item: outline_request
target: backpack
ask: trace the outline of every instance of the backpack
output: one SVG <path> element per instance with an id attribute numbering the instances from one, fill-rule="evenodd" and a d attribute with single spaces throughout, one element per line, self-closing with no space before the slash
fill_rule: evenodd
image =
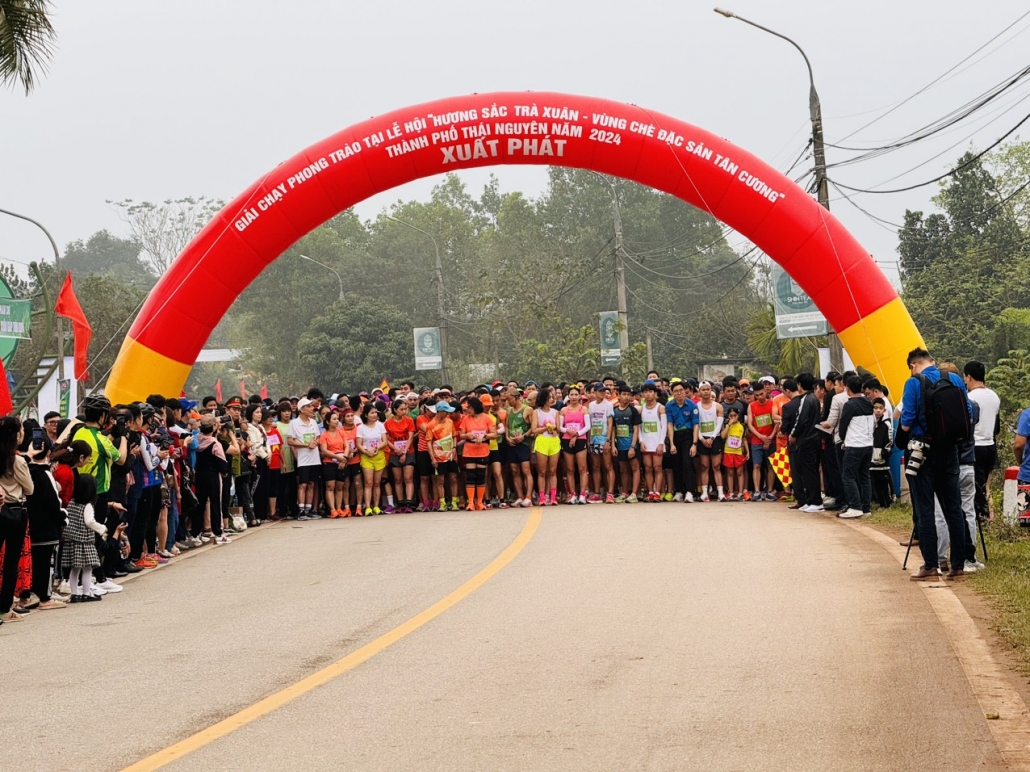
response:
<path id="1" fill-rule="evenodd" d="M 927 440 L 932 444 L 949 445 L 957 445 L 967 442 L 972 436 L 972 428 L 965 391 L 951 382 L 946 373 L 942 373 L 937 383 L 931 383 L 927 377 L 921 374 L 918 375 L 921 386 Z"/>

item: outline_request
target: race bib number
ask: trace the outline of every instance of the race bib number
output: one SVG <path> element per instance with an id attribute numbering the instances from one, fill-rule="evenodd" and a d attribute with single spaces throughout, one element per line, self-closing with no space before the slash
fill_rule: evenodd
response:
<path id="1" fill-rule="evenodd" d="M 442 453 L 448 453 L 454 450 L 454 441 L 453 436 L 447 436 L 436 440 L 434 444 L 438 451 Z"/>
<path id="2" fill-rule="evenodd" d="M 741 448 L 742 442 L 740 437 L 734 436 L 729 436 L 726 443 L 728 448 L 733 449 L 737 449 Z"/>
<path id="3" fill-rule="evenodd" d="M 658 432 L 659 424 L 655 421 L 647 421 L 642 424 L 642 431 L 647 433 L 654 434 Z"/>
<path id="4" fill-rule="evenodd" d="M 303 436 L 303 440 L 304 444 L 309 444 L 312 440 L 316 439 L 316 435 L 313 433 L 305 433 Z"/>
<path id="5" fill-rule="evenodd" d="M 366 446 L 366 450 L 370 453 L 373 454 L 377 453 L 380 445 L 380 440 L 369 440 L 365 442 Z"/>
<path id="6" fill-rule="evenodd" d="M 605 426 L 598 424 L 591 426 L 590 433 L 591 437 L 601 437 L 605 435 Z"/>
<path id="7" fill-rule="evenodd" d="M 269 447 L 275 447 L 280 445 L 280 440 L 277 436 L 268 437 L 268 443 Z"/>
<path id="8" fill-rule="evenodd" d="M 700 432 L 703 434 L 709 434 L 714 432 L 715 428 L 715 421 L 704 421 L 700 423 Z"/>
<path id="9" fill-rule="evenodd" d="M 401 440 L 403 441 L 398 441 L 394 443 L 396 448 L 396 452 L 399 454 L 403 454 L 406 452 L 408 444 L 407 441 Z"/>
<path id="10" fill-rule="evenodd" d="M 625 425 L 617 425 L 616 428 L 616 437 L 621 438 L 630 438 L 630 427 Z"/>
<path id="11" fill-rule="evenodd" d="M 354 439 L 348 439 L 347 442 L 348 449 L 353 452 L 356 448 L 356 443 Z"/>
<path id="12" fill-rule="evenodd" d="M 485 431 L 475 430 L 471 432 L 473 438 L 477 440 L 481 440 L 485 439 L 487 433 Z"/>
<path id="13" fill-rule="evenodd" d="M 772 425 L 772 416 L 769 412 L 768 413 L 755 416 L 755 423 L 757 427 L 767 427 Z"/>

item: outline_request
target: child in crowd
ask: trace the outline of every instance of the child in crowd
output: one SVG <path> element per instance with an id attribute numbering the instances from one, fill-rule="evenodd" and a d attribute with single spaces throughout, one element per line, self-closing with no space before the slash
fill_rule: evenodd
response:
<path id="1" fill-rule="evenodd" d="M 873 444 L 873 452 L 870 470 L 872 493 L 872 500 L 882 507 L 890 507 L 894 500 L 893 483 L 889 466 L 889 462 L 893 446 L 893 424 L 890 416 L 886 415 L 886 407 L 884 399 L 878 397 L 873 399 L 874 421 Z"/>
<path id="2" fill-rule="evenodd" d="M 734 406 L 727 409 L 728 421 L 721 434 L 724 443 L 723 460 L 728 486 L 727 494 L 729 499 L 735 501 L 743 501 L 745 485 L 745 467 L 749 452 L 748 443 L 744 441 L 745 433 L 744 425 L 740 419 L 740 407 Z"/>
<path id="3" fill-rule="evenodd" d="M 71 603 L 100 601 L 103 596 L 93 593 L 93 569 L 100 565 L 94 537 L 94 533 L 106 538 L 108 527 L 96 521 L 94 511 L 97 498 L 96 481 L 92 475 L 79 474 L 75 481 L 72 499 L 67 508 L 68 522 L 64 534 L 64 550 L 61 567 L 69 569 L 69 584 L 72 592 Z"/>

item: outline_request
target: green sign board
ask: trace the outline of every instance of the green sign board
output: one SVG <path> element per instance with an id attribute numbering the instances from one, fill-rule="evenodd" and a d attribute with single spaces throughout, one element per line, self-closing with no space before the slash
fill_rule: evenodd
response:
<path id="1" fill-rule="evenodd" d="M 778 265 L 774 265 L 772 271 L 775 317 L 778 339 L 795 338 L 824 335 L 828 333 L 828 323 L 807 293 Z"/>
<path id="2" fill-rule="evenodd" d="M 441 370 L 443 363 L 440 330 L 438 326 L 428 328 L 414 328 L 415 364 L 417 371 L 426 370 Z"/>
<path id="3" fill-rule="evenodd" d="M 5 366 L 9 364 L 15 353 L 20 339 L 29 337 L 28 327 L 29 311 L 25 311 L 25 319 L 21 321 L 26 321 L 26 334 L 16 336 L 12 335 L 8 336 L 0 332 L 0 360 L 2 360 Z M 13 292 L 6 282 L 0 276 L 0 304 L 7 305 L 15 298 Z M 30 304 L 30 301 L 14 301 L 18 303 Z"/>
<path id="4" fill-rule="evenodd" d="M 621 361 L 620 333 L 618 325 L 619 321 L 619 316 L 617 311 L 599 313 L 601 368 L 618 365 Z"/>

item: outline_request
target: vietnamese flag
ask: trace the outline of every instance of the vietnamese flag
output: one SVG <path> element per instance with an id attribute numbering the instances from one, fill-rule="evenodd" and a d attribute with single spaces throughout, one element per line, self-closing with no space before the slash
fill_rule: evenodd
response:
<path id="1" fill-rule="evenodd" d="M 214 387 L 216 401 L 220 404 L 223 402 L 223 395 L 221 381 L 222 380 L 218 379 Z"/>
<path id="2" fill-rule="evenodd" d="M 13 403 L 6 372 L 1 358 L 0 361 L 0 417 L 13 412 Z"/>
<path id="3" fill-rule="evenodd" d="M 74 354 L 75 376 L 76 380 L 88 380 L 87 359 L 88 347 L 92 334 L 92 330 L 75 294 L 72 285 L 72 276 L 69 270 L 57 298 L 55 313 L 71 320 L 74 334 Z"/>
<path id="4" fill-rule="evenodd" d="M 268 390 L 267 385 L 262 385 L 260 393 L 260 396 L 262 400 L 268 399 Z"/>
<path id="5" fill-rule="evenodd" d="M 247 397 L 246 389 L 244 380 L 241 380 L 239 384 L 239 389 L 241 398 L 246 399 Z"/>

